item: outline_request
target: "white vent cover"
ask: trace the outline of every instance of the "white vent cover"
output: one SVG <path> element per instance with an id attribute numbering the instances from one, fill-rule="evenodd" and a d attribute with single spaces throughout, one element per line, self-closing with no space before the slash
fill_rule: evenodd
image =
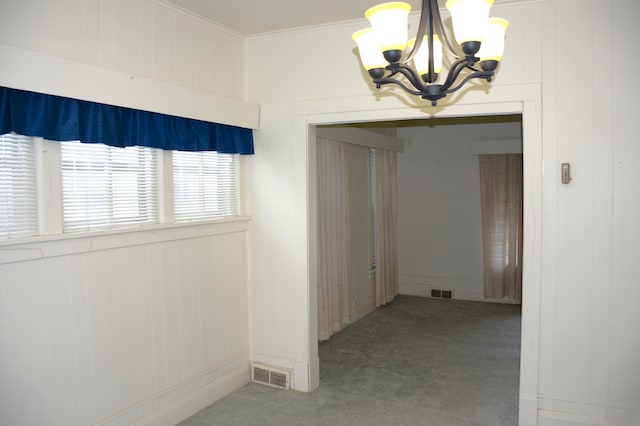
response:
<path id="1" fill-rule="evenodd" d="M 282 389 L 290 389 L 290 371 L 275 368 L 259 364 L 251 364 L 251 380 L 254 382 Z"/>

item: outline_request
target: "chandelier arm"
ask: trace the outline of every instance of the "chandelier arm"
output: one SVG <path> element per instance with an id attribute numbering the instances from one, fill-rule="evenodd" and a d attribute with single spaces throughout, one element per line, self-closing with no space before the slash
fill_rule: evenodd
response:
<path id="1" fill-rule="evenodd" d="M 407 78 L 413 87 L 419 91 L 419 93 L 423 93 L 426 87 L 421 81 L 421 79 L 415 72 L 412 68 L 403 64 L 399 64 L 395 71 L 400 73 Z"/>
<path id="2" fill-rule="evenodd" d="M 462 70 L 469 64 L 466 58 L 458 58 L 452 65 L 447 76 L 446 80 L 443 84 L 443 89 L 446 90 L 454 84 Z"/>
<path id="3" fill-rule="evenodd" d="M 436 4 L 434 11 L 435 33 L 440 37 L 442 42 L 446 47 L 451 55 L 458 60 L 460 58 L 456 51 L 452 46 L 446 34 L 443 21 L 441 17 L 439 9 Z"/>
<path id="4" fill-rule="evenodd" d="M 381 85 L 392 83 L 398 85 L 410 94 L 418 96 L 422 96 L 423 93 L 420 91 L 412 89 L 400 81 L 396 79 L 388 77 L 379 78 L 373 79 L 373 81 L 379 89 Z"/>
<path id="5" fill-rule="evenodd" d="M 444 93 L 452 93 L 458 90 L 472 78 L 483 78 L 487 80 L 487 81 L 491 81 L 491 77 L 494 75 L 494 71 L 477 71 L 471 74 L 470 74 L 463 79 L 456 87 L 452 88 L 448 88 L 444 90 Z"/>

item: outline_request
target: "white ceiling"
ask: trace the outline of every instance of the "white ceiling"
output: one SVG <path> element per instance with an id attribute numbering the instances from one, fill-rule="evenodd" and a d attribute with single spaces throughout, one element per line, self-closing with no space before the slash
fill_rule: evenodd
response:
<path id="1" fill-rule="evenodd" d="M 361 18 L 365 25 L 364 10 L 385 0 L 164 0 L 170 3 L 245 35 L 249 35 L 267 32 L 356 19 Z M 412 5 L 412 10 L 419 10 L 421 6 L 421 0 L 404 0 Z"/>

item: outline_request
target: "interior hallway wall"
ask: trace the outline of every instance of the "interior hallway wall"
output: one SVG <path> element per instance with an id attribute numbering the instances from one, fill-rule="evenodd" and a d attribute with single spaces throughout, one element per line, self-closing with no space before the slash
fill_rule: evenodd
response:
<path id="1" fill-rule="evenodd" d="M 437 120 L 417 122 L 415 126 L 407 124 L 398 129 L 398 136 L 405 140 L 405 151 L 398 155 L 399 201 L 400 293 L 429 297 L 431 289 L 453 290 L 454 299 L 498 301 L 484 298 L 483 256 L 478 152 L 483 148 L 485 153 L 521 152 L 521 123 L 512 119 L 499 121 L 490 117 L 483 121 L 482 117 L 468 120 Z M 513 298 L 499 301 L 513 302 Z"/>

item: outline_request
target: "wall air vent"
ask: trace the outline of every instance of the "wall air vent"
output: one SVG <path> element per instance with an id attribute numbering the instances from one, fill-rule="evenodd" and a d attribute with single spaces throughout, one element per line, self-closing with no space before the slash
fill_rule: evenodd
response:
<path id="1" fill-rule="evenodd" d="M 282 389 L 290 389 L 290 379 L 291 375 L 289 371 L 258 364 L 251 364 L 251 380 L 256 383 L 262 384 Z"/>
<path id="2" fill-rule="evenodd" d="M 453 299 L 453 290 L 445 289 L 436 289 L 432 288 L 430 291 L 430 298 L 447 299 Z"/>

